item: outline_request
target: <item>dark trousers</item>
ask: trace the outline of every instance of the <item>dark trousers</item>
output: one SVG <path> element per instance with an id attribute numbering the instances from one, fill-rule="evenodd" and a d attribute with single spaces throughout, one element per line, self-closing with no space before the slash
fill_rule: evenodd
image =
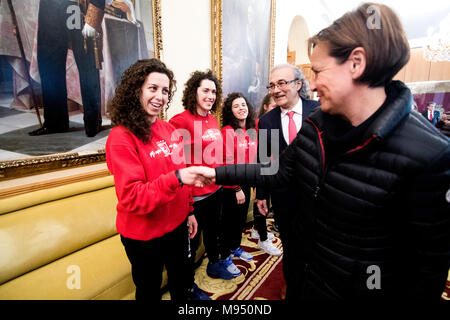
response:
<path id="1" fill-rule="evenodd" d="M 287 288 L 286 296 L 291 295 L 289 291 L 299 289 L 291 285 L 294 283 L 298 283 L 300 272 L 296 266 L 298 265 L 297 260 L 296 253 L 292 254 L 290 246 L 292 241 L 294 242 L 299 239 L 296 236 L 297 231 L 295 229 L 295 215 L 299 212 L 300 205 L 296 200 L 297 198 L 295 194 L 290 192 L 290 190 L 283 190 L 280 192 L 274 192 L 271 194 L 272 206 L 274 214 L 274 219 L 278 226 L 280 237 L 283 247 L 283 274 L 286 280 Z"/>
<path id="2" fill-rule="evenodd" d="M 84 45 L 81 27 L 70 30 L 68 22 L 74 19 L 72 11 L 66 12 L 68 7 L 77 3 L 67 0 L 40 0 L 38 19 L 37 52 L 37 59 L 41 81 L 44 110 L 44 126 L 52 129 L 67 130 L 69 126 L 69 118 L 67 102 L 66 73 L 66 61 L 69 43 L 74 55 L 79 73 L 80 85 L 84 114 L 85 131 L 94 131 L 101 122 L 101 96 L 99 72 L 96 68 L 92 39 L 87 39 L 87 52 L 84 51 Z"/>
<path id="3" fill-rule="evenodd" d="M 203 231 L 203 242 L 208 258 L 211 263 L 216 263 L 219 259 L 219 242 L 220 234 L 219 232 L 221 212 L 222 208 L 221 204 L 222 188 L 208 197 L 199 201 L 194 201 L 194 214 L 198 223 L 198 231 L 195 237 L 190 241 L 191 253 L 191 258 L 192 272 L 195 273 L 195 260 L 196 252 L 199 246 L 201 232 Z"/>
<path id="4" fill-rule="evenodd" d="M 241 243 L 242 232 L 246 222 L 250 200 L 250 187 L 244 186 L 241 188 L 245 195 L 245 202 L 242 204 L 237 204 L 236 195 L 236 190 L 224 188 L 223 193 L 223 201 L 221 231 L 223 235 L 223 242 L 221 245 L 221 250 L 222 256 L 228 257 L 231 252 L 239 247 Z"/>
<path id="5" fill-rule="evenodd" d="M 190 262 L 188 258 L 188 238 L 187 221 L 183 221 L 175 230 L 161 237 L 145 241 L 131 239 L 121 236 L 121 239 L 132 267 L 132 277 L 136 287 L 136 300 L 142 300 L 157 301 L 161 300 L 161 287 L 163 267 L 166 266 L 168 278 L 168 287 L 171 295 L 171 299 L 175 301 L 184 301 L 188 300 L 189 289 L 192 287 L 192 276 Z"/>
<path id="6" fill-rule="evenodd" d="M 267 228 L 266 221 L 267 217 L 261 214 L 257 206 L 256 201 L 253 204 L 253 212 L 254 224 L 254 228 L 258 233 L 260 237 L 260 240 L 263 241 L 267 240 Z M 270 203 L 269 199 L 266 199 L 268 208 L 270 208 Z"/>

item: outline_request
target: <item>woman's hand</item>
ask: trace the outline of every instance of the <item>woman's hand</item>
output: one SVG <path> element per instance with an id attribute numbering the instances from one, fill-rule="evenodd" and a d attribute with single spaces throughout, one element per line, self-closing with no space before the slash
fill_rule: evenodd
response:
<path id="1" fill-rule="evenodd" d="M 196 220 L 195 215 L 191 215 L 189 216 L 188 217 L 188 228 L 189 238 L 192 239 L 194 238 L 197 233 L 198 229 L 198 224 Z"/>
<path id="2" fill-rule="evenodd" d="M 244 204 L 245 202 L 245 195 L 243 191 L 241 190 L 237 191 L 236 194 L 237 204 Z"/>
<path id="3" fill-rule="evenodd" d="M 215 169 L 207 167 L 193 166 L 188 168 L 179 169 L 180 178 L 183 184 L 189 185 L 193 185 L 193 186 L 202 188 L 206 185 L 212 184 L 215 180 Z"/>

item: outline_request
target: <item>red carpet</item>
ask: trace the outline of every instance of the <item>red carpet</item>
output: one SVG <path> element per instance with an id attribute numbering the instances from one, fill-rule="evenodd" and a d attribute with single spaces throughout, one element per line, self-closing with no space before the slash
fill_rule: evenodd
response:
<path id="1" fill-rule="evenodd" d="M 282 272 L 282 262 L 281 258 L 272 256 L 264 261 L 261 265 L 246 281 L 228 300 L 281 300 L 282 286 L 284 286 L 284 278 Z"/>
<path id="2" fill-rule="evenodd" d="M 450 271 L 449 269 L 448 277 L 446 283 L 446 285 L 444 293 L 442 295 L 442 299 L 445 300 L 450 300 Z"/>
<path id="3" fill-rule="evenodd" d="M 248 228 L 244 231 L 241 243 L 241 247 L 255 257 L 250 263 L 234 257 L 233 261 L 243 274 L 231 280 L 225 280 L 208 277 L 206 273 L 207 258 L 204 259 L 201 266 L 197 269 L 196 276 L 196 281 L 197 285 L 215 300 L 282 300 L 282 291 L 285 285 L 284 278 L 282 272 L 282 256 L 269 256 L 257 247 L 258 240 L 251 238 L 251 228 Z M 276 237 L 272 241 L 275 246 L 282 250 L 281 240 Z M 268 219 L 268 230 L 271 231 L 271 226 L 274 219 Z"/>

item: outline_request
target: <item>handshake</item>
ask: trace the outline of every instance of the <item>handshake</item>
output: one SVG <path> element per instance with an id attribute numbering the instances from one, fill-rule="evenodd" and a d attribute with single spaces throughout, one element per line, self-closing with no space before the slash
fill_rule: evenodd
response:
<path id="1" fill-rule="evenodd" d="M 215 169 L 207 167 L 201 166 L 194 166 L 185 168 L 178 170 L 180 177 L 182 183 L 186 185 L 191 185 L 202 188 L 206 185 L 209 185 L 215 182 L 215 175 L 216 177 Z"/>

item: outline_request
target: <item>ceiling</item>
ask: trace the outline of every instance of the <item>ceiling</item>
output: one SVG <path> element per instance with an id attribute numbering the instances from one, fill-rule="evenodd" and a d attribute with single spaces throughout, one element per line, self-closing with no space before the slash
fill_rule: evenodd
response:
<path id="1" fill-rule="evenodd" d="M 439 31 L 439 24 L 448 16 L 450 16 L 450 1 L 444 0 L 380 0 L 375 2 L 386 4 L 396 11 L 400 18 L 403 24 L 409 40 L 427 37 L 428 28 L 433 28 L 435 32 Z M 334 20 L 338 18 L 346 12 L 357 7 L 357 6 L 363 2 L 359 0 L 344 0 L 340 1 L 330 0 L 321 0 L 321 2 L 324 7 L 330 23 Z"/>

